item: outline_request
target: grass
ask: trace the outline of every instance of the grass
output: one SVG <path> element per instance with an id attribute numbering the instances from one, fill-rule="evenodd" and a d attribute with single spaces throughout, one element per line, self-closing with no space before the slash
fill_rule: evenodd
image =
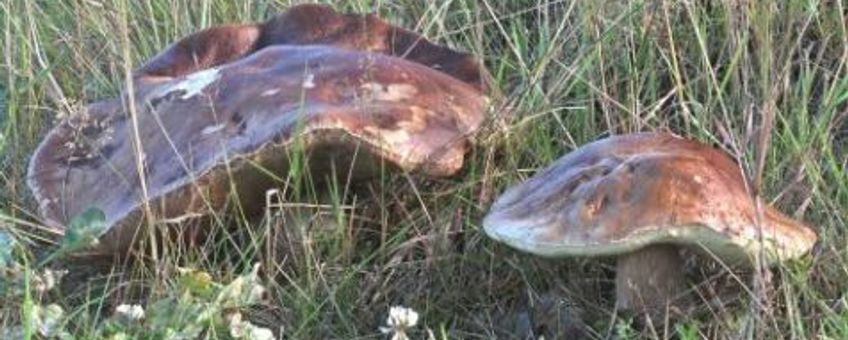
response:
<path id="1" fill-rule="evenodd" d="M 301 209 L 323 217 L 312 223 L 286 223 L 286 205 L 271 206 L 261 221 L 250 220 L 235 212 L 223 214 L 209 227 L 212 235 L 203 245 L 189 248 L 169 243 L 154 257 L 132 262 L 61 263 L 72 270 L 57 290 L 39 297 L 28 288 L 24 299 L 0 296 L 0 329 L 34 317 L 33 304 L 58 303 L 70 317 L 62 325 L 78 338 L 96 338 L 96 330 L 120 303 L 152 304 L 174 294 L 179 268 L 192 268 L 227 283 L 261 262 L 270 300 L 248 310 L 252 322 L 283 332 L 287 338 L 375 338 L 390 305 L 405 305 L 421 313 L 420 326 L 411 335 L 424 338 L 426 326 L 439 338 L 492 338 L 503 328 L 518 329 L 528 314 L 534 321 L 579 315 L 588 328 L 586 337 L 709 338 L 848 338 L 848 238 L 845 233 L 848 211 L 848 3 L 841 1 L 633 1 L 629 2 L 452 0 L 443 2 L 356 0 L 333 5 L 341 11 L 376 12 L 396 24 L 419 31 L 432 40 L 481 56 L 492 76 L 494 107 L 488 127 L 481 134 L 460 176 L 435 181 L 412 174 L 388 174 L 368 184 L 282 187 L 284 200 L 314 206 Z M 765 279 L 767 289 L 756 289 L 746 275 L 736 276 L 711 263 L 689 273 L 695 296 L 703 297 L 702 308 L 675 324 L 638 330 L 614 311 L 611 261 L 604 259 L 545 260 L 522 255 L 487 239 L 479 225 L 495 195 L 578 146 L 603 136 L 638 131 L 671 131 L 721 147 L 737 157 L 764 197 L 781 209 L 814 225 L 822 240 L 809 257 L 774 268 Z M 24 180 L 28 158 L 44 133 L 61 117 L 92 101 L 117 95 L 124 84 L 127 69 L 138 65 L 181 36 L 218 23 L 260 21 L 291 6 L 289 1 L 129 0 L 42 1 L 10 0 L 0 3 L 3 42 L 0 72 L 0 230 L 10 233 L 32 253 L 44 252 L 57 237 L 39 228 Z M 331 191 L 332 207 L 314 208 L 318 196 Z M 295 166 L 289 177 L 309 184 L 309 176 Z"/>

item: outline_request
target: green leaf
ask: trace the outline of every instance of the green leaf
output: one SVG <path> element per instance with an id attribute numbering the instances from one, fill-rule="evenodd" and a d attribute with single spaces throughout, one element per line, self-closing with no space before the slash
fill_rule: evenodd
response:
<path id="1" fill-rule="evenodd" d="M 13 252 L 19 245 L 16 239 L 6 233 L 7 232 L 0 231 L 0 271 L 11 266 L 16 263 Z"/>
<path id="2" fill-rule="evenodd" d="M 6 295 L 14 285 L 16 281 L 21 273 L 23 267 L 17 260 L 14 253 L 16 248 L 20 246 L 16 239 L 4 232 L 0 230 L 0 296 Z M 2 333 L 0 333 L 0 338 L 3 338 Z"/>
<path id="3" fill-rule="evenodd" d="M 59 251 L 62 252 L 73 252 L 87 247 L 96 245 L 100 236 L 106 231 L 106 217 L 104 212 L 97 208 L 90 208 L 72 219 L 67 229 Z"/>
<path id="4" fill-rule="evenodd" d="M 105 213 L 101 210 L 97 208 L 90 208 L 73 218 L 67 228 L 60 247 L 38 264 L 40 268 L 55 260 L 65 255 L 90 246 L 95 246 L 98 242 L 100 236 L 105 232 L 107 227 Z"/>
<path id="5" fill-rule="evenodd" d="M 191 294 L 198 297 L 205 298 L 210 296 L 216 284 L 207 272 L 195 270 L 185 270 L 180 277 L 178 283 L 181 289 L 182 290 L 187 291 Z"/>
<path id="6" fill-rule="evenodd" d="M 226 308 L 237 308 L 257 303 L 262 297 L 266 289 L 260 284 L 258 274 L 260 267 L 257 262 L 251 271 L 247 274 L 242 275 L 236 278 L 220 290 L 216 299 L 215 304 Z"/>

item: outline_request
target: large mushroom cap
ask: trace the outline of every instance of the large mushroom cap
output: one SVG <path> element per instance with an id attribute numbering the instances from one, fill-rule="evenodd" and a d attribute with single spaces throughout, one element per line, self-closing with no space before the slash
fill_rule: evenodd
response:
<path id="1" fill-rule="evenodd" d="M 85 111 L 58 125 L 47 135 L 31 160 L 28 181 L 47 224 L 60 229 L 74 216 L 93 206 L 104 210 L 110 230 L 103 247 L 121 248 L 131 239 L 142 215 L 143 194 L 136 160 L 142 160 L 147 191 L 154 212 L 163 219 L 203 215 L 222 207 L 235 187 L 243 205 L 261 205 L 265 190 L 274 185 L 274 179 L 286 175 L 291 154 L 303 152 L 322 165 L 344 174 L 351 165 L 356 176 L 373 161 L 383 161 L 391 166 L 435 176 L 449 175 L 460 169 L 467 142 L 481 124 L 488 100 L 481 92 L 480 78 L 458 79 L 429 64 L 460 65 L 464 72 L 477 63 L 471 56 L 433 45 L 418 36 L 419 43 L 442 56 L 435 59 L 405 59 L 391 56 L 394 47 L 389 42 L 376 48 L 357 43 L 357 36 L 376 33 L 369 30 L 381 26 L 380 36 L 370 38 L 391 41 L 390 36 L 413 34 L 387 25 L 372 16 L 343 16 L 321 6 L 301 6 L 262 25 L 225 26 L 209 29 L 183 39 L 139 69 L 135 76 L 136 89 L 137 135 L 143 152 L 137 156 L 133 145 L 136 134 L 126 103 L 129 96 L 88 105 Z M 372 28 L 346 31 L 318 30 L 308 25 L 322 25 L 335 18 L 343 21 L 376 23 Z M 297 31 L 314 32 L 297 41 L 276 38 L 274 28 L 287 27 L 287 37 Z M 314 22 L 296 15 L 306 10 L 323 12 L 323 20 Z M 303 42 L 322 45 L 295 45 Z"/>
<path id="2" fill-rule="evenodd" d="M 710 252 L 725 260 L 744 261 L 763 247 L 770 261 L 800 256 L 811 248 L 818 237 L 809 227 L 785 216 L 767 204 L 763 204 L 763 219 L 758 225 L 756 209 L 738 165 L 724 153 L 701 143 L 666 134 L 643 133 L 611 137 L 591 143 L 575 150 L 525 182 L 510 189 L 497 200 L 483 223 L 485 230 L 491 237 L 523 251 L 550 257 L 574 255 L 598 256 L 628 253 L 653 244 L 691 245 Z"/>
<path id="3" fill-rule="evenodd" d="M 414 32 L 389 24 L 375 15 L 342 14 L 325 5 L 305 4 L 292 7 L 285 12 L 260 24 L 226 25 L 209 28 L 188 36 L 177 42 L 142 66 L 137 73 L 140 81 L 184 75 L 236 60 L 263 48 L 274 45 L 326 45 L 348 50 L 372 52 L 403 58 L 443 72 L 480 90 L 485 90 L 484 71 L 477 59 L 470 54 L 456 51 L 444 46 L 436 45 Z"/>

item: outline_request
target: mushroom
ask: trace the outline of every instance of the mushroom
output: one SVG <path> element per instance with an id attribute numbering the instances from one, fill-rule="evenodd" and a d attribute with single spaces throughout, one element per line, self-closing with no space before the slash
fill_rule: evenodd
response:
<path id="1" fill-rule="evenodd" d="M 184 38 L 145 64 L 134 74 L 135 92 L 93 104 L 51 130 L 31 158 L 27 180 L 47 226 L 62 230 L 72 217 L 93 206 L 104 211 L 108 228 L 97 251 L 120 254 L 130 244 L 144 217 L 143 206 L 147 201 L 155 217 L 167 220 L 184 220 L 218 211 L 235 195 L 246 209 L 261 209 L 267 190 L 279 184 L 274 178 L 284 177 L 295 154 L 306 153 L 310 169 L 317 171 L 332 169 L 355 178 L 367 178 L 383 165 L 431 176 L 449 176 L 461 168 L 466 147 L 481 123 L 489 101 L 482 92 L 481 69 L 475 57 L 432 44 L 409 31 L 390 26 L 374 16 L 341 15 L 324 6 L 303 5 L 259 25 L 231 25 L 211 28 Z M 135 118 L 125 103 L 134 98 Z"/>
<path id="2" fill-rule="evenodd" d="M 340 14 L 327 5 L 305 4 L 291 7 L 285 12 L 259 24 L 225 25 L 209 28 L 183 38 L 149 61 L 137 71 L 136 81 L 143 82 L 167 79 L 188 74 L 240 59 L 263 48 L 274 45 L 326 45 L 348 50 L 378 53 L 403 58 L 443 72 L 480 90 L 485 90 L 484 71 L 477 59 L 468 54 L 434 44 L 416 33 L 387 23 L 375 15 Z"/>
<path id="3" fill-rule="evenodd" d="M 547 257 L 590 256 L 617 256 L 616 299 L 620 309 L 651 313 L 665 307 L 685 290 L 683 263 L 679 250 L 684 247 L 708 254 L 731 265 L 746 265 L 759 251 L 768 264 L 800 256 L 809 251 L 817 239 L 816 233 L 802 223 L 785 216 L 771 206 L 763 204 L 760 219 L 739 166 L 723 152 L 698 142 L 663 133 L 639 133 L 611 137 L 585 145 L 566 155 L 525 182 L 509 189 L 495 202 L 483 222 L 484 231 L 491 237 L 521 251 Z"/>

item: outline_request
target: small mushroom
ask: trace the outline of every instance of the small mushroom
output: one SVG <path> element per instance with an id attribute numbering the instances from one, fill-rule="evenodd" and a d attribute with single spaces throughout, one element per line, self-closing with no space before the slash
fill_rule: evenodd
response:
<path id="1" fill-rule="evenodd" d="M 41 216 L 50 227 L 62 229 L 73 216 L 93 206 L 104 210 L 109 228 L 98 250 L 111 253 L 125 251 L 142 220 L 145 196 L 157 218 L 176 220 L 206 215 L 223 207 L 233 195 L 248 209 L 261 209 L 266 190 L 280 184 L 273 179 L 286 176 L 293 154 L 306 153 L 311 169 L 332 170 L 361 179 L 372 175 L 383 165 L 433 176 L 449 176 L 461 168 L 466 146 L 480 125 L 489 100 L 482 92 L 480 63 L 472 56 L 430 43 L 416 34 L 387 24 L 375 16 L 342 15 L 324 6 L 302 5 L 260 25 L 235 25 L 210 28 L 177 42 L 137 70 L 134 76 L 135 120 L 126 105 L 129 95 L 96 103 L 55 127 L 40 145 L 30 163 L 28 183 L 38 203 Z M 148 191 L 143 193 L 142 179 Z"/>
<path id="2" fill-rule="evenodd" d="M 664 307 L 685 290 L 683 263 L 679 250 L 684 247 L 703 252 L 734 265 L 750 264 L 755 253 L 760 252 L 769 264 L 803 255 L 811 249 L 817 239 L 816 233 L 802 223 L 787 217 L 767 204 L 762 204 L 762 219 L 758 220 L 758 213 L 739 166 L 723 152 L 698 142 L 662 133 L 641 133 L 611 137 L 585 145 L 566 155 L 525 182 L 509 189 L 496 201 L 482 223 L 489 237 L 522 251 L 547 257 L 590 256 L 614 256 L 618 258 L 616 285 L 617 303 L 624 310 L 652 313 Z"/>

